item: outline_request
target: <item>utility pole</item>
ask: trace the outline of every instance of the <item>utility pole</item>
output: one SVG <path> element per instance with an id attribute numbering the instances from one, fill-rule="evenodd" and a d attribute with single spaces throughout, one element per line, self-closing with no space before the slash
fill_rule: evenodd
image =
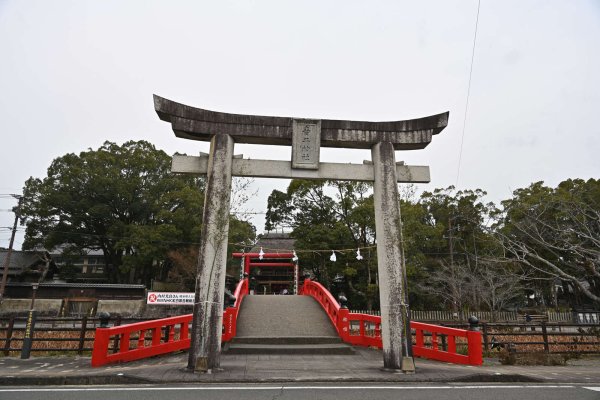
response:
<path id="1" fill-rule="evenodd" d="M 22 196 L 18 195 L 11 195 L 18 200 L 18 205 L 13 210 L 15 214 L 15 219 L 14 224 L 12 230 L 9 246 L 4 263 L 2 276 L 2 280 L 0 286 L 0 303 L 2 303 L 4 296 L 7 281 L 8 277 L 8 273 L 14 242 L 17 226 L 18 221 L 20 216 L 20 210 L 22 203 Z"/>
<path id="2" fill-rule="evenodd" d="M 458 296 L 458 291 L 456 287 L 457 283 L 456 282 L 456 272 L 454 262 L 454 251 L 452 234 L 453 232 L 453 228 L 452 223 L 453 217 L 449 215 L 448 222 L 448 234 L 450 257 L 450 267 L 453 275 L 451 280 L 454 282 L 452 286 L 453 292 L 453 297 L 456 299 Z M 455 299 L 452 305 L 453 312 L 457 313 L 459 309 Z"/>
<path id="3" fill-rule="evenodd" d="M 452 218 L 454 217 L 449 217 L 448 222 L 448 238 L 449 242 L 450 260 L 450 264 L 454 266 L 454 253 L 452 235 L 452 229 L 453 231 L 452 222 Z"/>

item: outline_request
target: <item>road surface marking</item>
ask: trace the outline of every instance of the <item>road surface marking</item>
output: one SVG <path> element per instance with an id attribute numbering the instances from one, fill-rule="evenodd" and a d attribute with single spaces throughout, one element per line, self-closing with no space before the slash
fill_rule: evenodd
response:
<path id="1" fill-rule="evenodd" d="M 51 388 L 28 388 L 0 389 L 0 392 L 63 392 L 124 391 L 168 391 L 191 390 L 208 390 L 206 391 L 223 390 L 233 391 L 240 390 L 263 390 L 267 391 L 276 390 L 278 391 L 283 390 L 440 390 L 455 389 L 459 390 L 472 389 L 517 389 L 540 388 L 557 388 L 562 389 L 576 387 L 571 385 L 533 385 L 529 386 L 525 385 L 494 385 L 478 386 L 474 385 L 472 386 L 415 386 L 411 387 L 403 386 L 261 386 L 219 386 L 193 387 L 189 386 L 169 387 L 113 387 L 109 388 L 105 387 Z M 600 389 L 600 388 L 589 389 L 592 390 Z"/>

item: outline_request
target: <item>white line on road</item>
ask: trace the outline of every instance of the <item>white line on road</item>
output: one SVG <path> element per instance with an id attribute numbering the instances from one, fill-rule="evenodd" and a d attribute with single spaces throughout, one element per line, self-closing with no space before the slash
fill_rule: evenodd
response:
<path id="1" fill-rule="evenodd" d="M 600 387 L 583 387 L 586 389 L 594 391 L 599 391 L 600 393 Z"/>
<path id="2" fill-rule="evenodd" d="M 481 386 L 473 385 L 471 386 L 365 386 L 227 386 L 223 387 L 207 386 L 190 386 L 168 387 L 114 387 L 108 388 L 104 387 L 58 388 L 28 388 L 0 389 L 0 392 L 63 392 L 126 391 L 168 391 L 191 390 L 226 390 L 230 391 L 241 390 L 303 390 L 439 390 L 456 389 L 460 390 L 469 389 L 516 389 L 539 388 L 573 388 L 576 386 L 568 385 L 490 385 Z M 600 388 L 588 389 L 595 390 Z"/>

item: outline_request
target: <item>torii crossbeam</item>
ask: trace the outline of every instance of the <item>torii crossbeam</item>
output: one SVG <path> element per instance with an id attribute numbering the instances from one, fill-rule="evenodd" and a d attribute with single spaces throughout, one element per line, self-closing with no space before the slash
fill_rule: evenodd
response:
<path id="1" fill-rule="evenodd" d="M 177 137 L 211 142 L 210 153 L 199 157 L 174 156 L 172 172 L 207 175 L 202 234 L 197 270 L 193 325 L 188 367 L 201 372 L 220 367 L 220 347 L 228 237 L 231 182 L 232 175 L 241 176 L 373 181 L 382 330 L 384 368 L 413 372 L 414 364 L 410 348 L 410 336 L 399 201 L 397 182 L 429 182 L 429 168 L 422 166 L 406 166 L 395 161 L 395 150 L 412 150 L 425 148 L 431 141 L 433 136 L 447 127 L 449 112 L 418 119 L 384 122 L 302 119 L 222 113 L 191 107 L 154 95 L 155 109 L 161 120 L 169 122 Z M 247 160 L 234 156 L 234 143 L 242 143 L 292 146 L 292 161 Z M 372 160 L 359 164 L 319 163 L 320 147 L 371 149 Z"/>

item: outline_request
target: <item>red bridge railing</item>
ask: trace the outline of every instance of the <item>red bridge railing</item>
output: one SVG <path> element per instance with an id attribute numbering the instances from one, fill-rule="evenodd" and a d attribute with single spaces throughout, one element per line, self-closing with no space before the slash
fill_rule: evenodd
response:
<path id="1" fill-rule="evenodd" d="M 166 353 L 178 351 L 189 348 L 190 344 L 189 331 L 189 325 L 192 320 L 192 314 L 185 315 L 106 328 L 96 328 L 94 344 L 92 355 L 92 367 L 102 366 L 109 363 L 131 361 Z M 108 352 L 112 340 L 114 344 L 113 353 Z"/>
<path id="2" fill-rule="evenodd" d="M 411 329 L 416 337 L 412 347 L 414 356 L 453 363 L 473 365 L 482 365 L 482 340 L 481 333 L 477 331 L 458 329 L 416 322 L 411 322 Z M 301 294 L 314 297 L 324 309 L 335 327 L 342 340 L 353 345 L 370 346 L 382 348 L 381 329 L 381 317 L 358 313 L 350 313 L 348 309 L 341 308 L 331 293 L 320 284 L 307 279 L 302 288 Z"/>
<path id="3" fill-rule="evenodd" d="M 238 315 L 243 299 L 249 292 L 249 282 L 247 278 L 239 282 L 234 293 L 236 299 L 234 305 L 225 309 L 223 316 L 223 327 L 222 342 L 227 342 L 232 340 L 236 336 L 237 320 Z"/>
<path id="4" fill-rule="evenodd" d="M 131 361 L 182 350 L 188 349 L 190 345 L 189 329 L 192 321 L 192 314 L 105 328 L 96 328 L 94 344 L 92 355 L 92 366 L 96 367 L 111 363 Z M 226 342 L 235 337 L 237 317 L 244 297 L 248 292 L 248 279 L 240 281 L 234 293 L 236 300 L 233 306 L 225 309 L 223 315 L 223 328 L 222 341 Z"/>
<path id="5" fill-rule="evenodd" d="M 109 363 L 131 361 L 158 355 L 187 349 L 190 345 L 189 329 L 192 319 L 192 314 L 107 328 L 97 328 L 92 355 L 92 366 L 101 366 Z M 415 335 L 415 342 L 412 348 L 415 356 L 453 363 L 476 365 L 482 365 L 482 343 L 481 332 L 451 328 L 411 321 L 411 327 Z M 357 313 L 350 313 L 348 309 L 341 308 L 331 294 L 321 284 L 306 279 L 301 294 L 312 296 L 319 302 L 336 328 L 343 341 L 354 345 L 382 347 L 381 332 L 381 317 Z M 224 309 L 222 342 L 230 341 L 236 334 L 237 317 L 243 300 L 248 293 L 248 279 L 239 282 L 234 295 L 236 299 L 234 305 Z M 466 345 L 466 355 L 461 351 Z"/>

